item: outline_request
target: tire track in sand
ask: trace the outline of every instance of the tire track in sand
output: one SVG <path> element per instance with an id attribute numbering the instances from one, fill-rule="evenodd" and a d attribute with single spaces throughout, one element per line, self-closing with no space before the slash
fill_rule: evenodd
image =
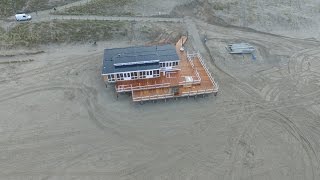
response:
<path id="1" fill-rule="evenodd" d="M 303 149 L 306 153 L 311 166 L 304 165 L 306 170 L 312 172 L 312 179 L 314 180 L 318 179 L 319 175 L 319 160 L 318 155 L 314 148 L 309 140 L 292 120 L 280 113 L 274 110 L 267 112 L 263 112 L 256 114 L 252 114 L 249 119 L 248 124 L 235 143 L 235 146 L 231 149 L 232 153 L 230 163 L 230 168 L 225 175 L 225 179 L 241 179 L 241 177 L 249 177 L 253 174 L 249 174 L 248 171 L 244 170 L 244 165 L 248 165 L 243 160 L 254 157 L 254 152 L 251 147 L 250 141 L 252 141 L 257 127 L 259 127 L 259 123 L 263 120 L 265 120 L 278 125 L 299 142 Z M 240 160 L 242 160 L 241 163 L 236 163 Z M 260 118 L 254 118 L 258 116 Z"/>

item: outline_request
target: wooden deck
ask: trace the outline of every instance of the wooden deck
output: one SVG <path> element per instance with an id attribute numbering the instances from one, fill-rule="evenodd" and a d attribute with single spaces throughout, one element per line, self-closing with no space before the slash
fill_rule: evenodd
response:
<path id="1" fill-rule="evenodd" d="M 182 85 L 186 83 L 185 78 L 186 76 L 190 76 L 194 79 L 193 80 L 192 84 L 200 84 L 201 79 L 196 70 L 190 63 L 187 59 L 186 53 L 179 50 L 181 46 L 181 39 L 177 44 L 176 49 L 180 59 L 180 63 L 177 69 L 180 69 L 165 74 L 167 75 L 160 74 L 160 77 L 156 78 L 146 79 L 142 79 L 126 81 L 120 81 L 116 82 L 116 91 L 119 92 L 127 92 L 141 90 L 149 90 L 154 89 L 165 88 Z M 186 39 L 184 37 L 184 43 Z"/>
<path id="2" fill-rule="evenodd" d="M 118 92 L 132 91 L 132 95 L 133 101 L 145 101 L 171 98 L 188 96 L 192 96 L 204 94 L 215 93 L 218 91 L 218 86 L 215 82 L 210 73 L 206 67 L 202 58 L 199 53 L 191 54 L 187 54 L 185 51 L 181 52 L 180 49 L 182 45 L 182 41 L 185 42 L 187 38 L 183 37 L 177 42 L 176 47 L 177 52 L 180 58 L 179 70 L 173 72 L 165 76 L 162 73 L 159 78 L 155 78 L 146 80 L 138 80 L 118 82 L 116 84 L 117 93 Z M 185 79 L 186 75 L 193 78 L 193 82 L 187 82 Z"/>

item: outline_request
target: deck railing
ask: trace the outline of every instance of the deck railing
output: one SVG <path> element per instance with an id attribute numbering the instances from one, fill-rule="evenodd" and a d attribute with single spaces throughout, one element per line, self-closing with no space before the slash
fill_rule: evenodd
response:
<path id="1" fill-rule="evenodd" d="M 194 63 L 193 62 L 193 56 L 191 55 L 190 57 L 187 53 L 187 57 L 188 61 L 192 67 L 192 68 L 195 72 L 195 73 L 197 80 L 193 80 L 198 84 L 202 83 L 201 82 L 201 78 L 196 68 L 195 67 Z"/>
<path id="2" fill-rule="evenodd" d="M 214 88 L 213 92 L 218 92 L 219 87 L 217 83 L 215 81 L 207 67 L 203 59 L 202 55 L 198 52 L 197 53 L 193 53 L 191 54 L 187 53 L 188 60 L 189 59 L 191 59 L 197 57 L 199 60 L 201 64 L 205 70 L 208 75 L 210 80 L 213 84 L 214 86 Z"/>
<path id="3" fill-rule="evenodd" d="M 145 101 L 154 100 L 165 99 L 172 98 L 175 96 L 172 94 L 163 94 L 161 95 L 145 96 L 137 96 L 137 97 L 133 95 L 133 100 L 134 102 Z"/>
<path id="4" fill-rule="evenodd" d="M 175 96 L 171 93 L 163 94 L 159 95 L 145 96 L 139 96 L 132 94 L 132 98 L 134 102 L 147 101 L 153 100 L 168 99 L 178 97 L 196 96 L 197 95 L 212 94 L 210 93 L 217 92 L 213 89 L 206 89 L 204 90 L 190 91 L 186 92 L 182 92 L 181 95 L 177 96 Z"/>
<path id="5" fill-rule="evenodd" d="M 139 90 L 143 90 L 154 89 L 170 87 L 171 83 L 161 83 L 163 84 L 158 84 L 146 85 L 140 86 L 142 85 L 136 86 L 132 86 L 132 84 L 128 85 L 120 85 L 116 87 L 116 91 L 120 93 L 121 92 L 127 92 Z"/>
<path id="6" fill-rule="evenodd" d="M 169 83 L 171 82 L 166 83 L 156 84 L 146 85 L 132 86 L 132 84 L 126 85 L 122 85 L 116 86 L 116 90 L 118 93 L 125 92 L 129 92 L 139 90 L 157 89 L 162 88 L 166 88 L 171 86 L 180 85 L 196 85 L 201 83 L 201 78 L 197 70 L 195 70 L 195 75 L 197 76 L 192 76 L 193 80 L 192 82 L 189 82 L 185 80 L 182 79 L 184 78 L 179 78 L 179 82 L 177 83 Z"/>
<path id="7" fill-rule="evenodd" d="M 209 94 L 215 92 L 214 89 L 207 89 L 203 90 L 191 91 L 186 92 L 182 92 L 181 96 L 193 96 L 198 95 Z"/>
<path id="8" fill-rule="evenodd" d="M 122 85 L 116 86 L 116 91 L 120 93 L 123 92 L 127 92 L 139 90 L 146 90 L 151 89 L 164 88 L 176 85 L 191 85 L 200 84 L 202 79 L 200 75 L 193 62 L 194 57 L 195 58 L 198 58 L 201 64 L 205 70 L 208 75 L 211 82 L 213 83 L 214 87 L 214 92 L 217 92 L 218 90 L 218 85 L 214 80 L 206 66 L 199 52 L 197 53 L 193 53 L 191 54 L 187 53 L 187 57 L 188 61 L 192 67 L 195 73 L 195 76 L 192 76 L 193 80 L 192 82 L 189 82 L 185 80 L 179 80 L 178 84 L 173 84 L 169 82 L 167 83 L 156 84 L 146 85 L 133 86 L 132 84 L 126 85 Z"/>

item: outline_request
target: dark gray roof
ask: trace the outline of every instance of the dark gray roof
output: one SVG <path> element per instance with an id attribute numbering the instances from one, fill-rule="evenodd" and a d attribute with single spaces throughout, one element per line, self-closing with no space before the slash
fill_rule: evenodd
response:
<path id="1" fill-rule="evenodd" d="M 169 45 L 153 46 L 142 46 L 122 48 L 106 49 L 104 50 L 103 65 L 102 74 L 105 74 L 121 72 L 135 71 L 144 70 L 159 69 L 160 67 L 159 62 L 172 61 L 179 60 L 179 56 L 177 55 L 175 46 L 167 44 Z M 147 61 L 157 60 L 152 63 L 147 63 Z M 120 65 L 115 67 L 114 64 Z M 145 63 L 140 63 L 144 61 Z"/>

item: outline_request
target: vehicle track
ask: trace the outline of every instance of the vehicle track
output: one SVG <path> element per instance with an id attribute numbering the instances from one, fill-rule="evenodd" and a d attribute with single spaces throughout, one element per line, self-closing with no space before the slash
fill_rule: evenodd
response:
<path id="1" fill-rule="evenodd" d="M 319 171 L 319 159 L 317 154 L 309 140 L 302 132 L 293 121 L 292 121 L 287 117 L 276 110 L 272 111 L 273 112 L 275 113 L 272 115 L 276 117 L 273 120 L 269 115 L 267 116 L 270 121 L 273 121 L 281 126 L 285 129 L 302 145 L 309 158 L 309 162 L 311 163 L 312 175 L 312 179 L 316 180 L 319 175 L 317 172 Z M 278 121 L 274 120 L 277 119 Z"/>
<path id="2" fill-rule="evenodd" d="M 0 81 L 0 83 L 3 83 L 9 80 L 10 81 L 12 81 L 20 79 L 22 76 L 23 78 L 35 76 L 41 74 L 47 73 L 58 70 L 62 70 L 64 68 L 72 66 L 77 66 L 84 63 L 90 63 L 90 58 L 100 56 L 101 54 L 102 53 L 97 54 L 95 53 L 91 53 L 93 54 L 81 56 L 83 57 L 81 59 L 80 61 L 78 57 L 76 58 L 68 58 L 68 61 L 64 61 L 57 63 L 48 65 L 44 67 L 41 67 L 26 71 L 22 72 L 18 72 L 14 74 L 10 75 L 12 76 L 7 78 L 9 79 Z"/>
<path id="3" fill-rule="evenodd" d="M 295 123 L 288 118 L 283 115 L 275 110 L 270 111 L 266 111 L 252 114 L 247 122 L 247 126 L 235 142 L 234 147 L 230 150 L 232 151 L 231 160 L 230 170 L 227 174 L 227 179 L 235 179 L 248 178 L 252 175 L 244 173 L 249 171 L 243 170 L 245 162 L 239 163 L 235 163 L 240 160 L 244 160 L 253 156 L 254 156 L 254 152 L 251 148 L 251 143 L 254 133 L 257 132 L 256 129 L 261 121 L 265 120 L 269 121 L 278 125 L 284 129 L 301 144 L 308 156 L 309 162 L 313 165 L 309 166 L 305 166 L 306 169 L 311 168 L 312 174 L 312 179 L 315 180 L 319 175 L 317 173 L 319 169 L 319 159 L 317 154 L 309 140 L 295 124 Z M 248 157 L 248 152 L 250 155 Z M 237 173 L 241 172 L 241 174 Z"/>
<path id="4" fill-rule="evenodd" d="M 235 162 L 241 161 L 242 157 L 243 158 L 249 153 L 253 155 L 254 153 L 250 146 L 251 146 L 252 136 L 260 121 L 259 119 L 255 119 L 256 114 L 252 113 L 246 123 L 247 124 L 246 126 L 240 135 L 235 141 L 233 146 L 230 151 L 231 151 L 231 155 L 229 165 L 230 169 L 228 171 L 225 175 L 225 179 L 233 179 L 231 180 L 237 179 L 241 179 L 241 177 L 248 178 L 248 174 L 243 175 L 238 173 L 243 167 L 243 162 L 235 164 L 237 163 Z"/>
<path id="5" fill-rule="evenodd" d="M 303 64 L 311 58 L 320 58 L 320 52 L 319 48 L 314 48 L 310 49 L 306 49 L 298 52 L 291 56 L 291 57 L 288 64 L 288 71 L 290 75 L 294 76 L 298 75 L 303 72 Z"/>

